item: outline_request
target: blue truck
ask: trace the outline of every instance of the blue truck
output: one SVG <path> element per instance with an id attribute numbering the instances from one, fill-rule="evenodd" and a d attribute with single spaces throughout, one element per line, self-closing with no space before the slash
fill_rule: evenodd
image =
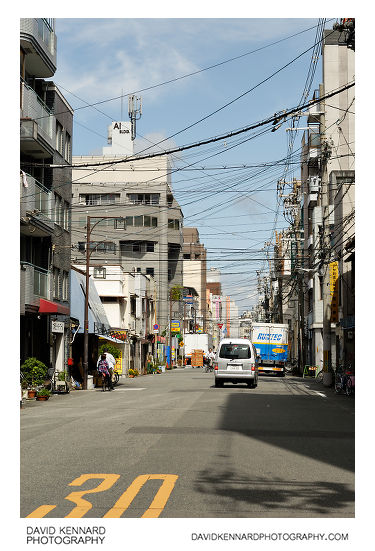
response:
<path id="1" fill-rule="evenodd" d="M 288 324 L 264 323 L 252 322 L 251 338 L 252 342 L 256 349 L 259 359 L 259 373 L 276 373 L 278 376 L 285 377 L 285 366 L 288 359 Z"/>

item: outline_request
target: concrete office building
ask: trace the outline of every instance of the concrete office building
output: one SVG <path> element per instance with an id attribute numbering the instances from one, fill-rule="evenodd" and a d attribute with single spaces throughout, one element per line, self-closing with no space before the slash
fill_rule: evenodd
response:
<path id="1" fill-rule="evenodd" d="M 160 332 L 166 329 L 169 321 L 169 292 L 172 287 L 182 284 L 182 211 L 173 194 L 170 172 L 170 164 L 167 156 L 163 156 L 140 160 L 133 156 L 133 144 L 131 140 L 130 123 L 124 122 L 113 122 L 109 128 L 108 139 L 108 146 L 103 148 L 103 156 L 75 156 L 72 161 L 75 166 L 73 173 L 72 245 L 72 263 L 86 265 L 86 229 L 89 216 L 91 229 L 90 238 L 90 264 L 99 267 L 117 264 L 121 266 L 125 272 L 138 272 L 152 277 L 156 284 L 156 320 L 160 327 Z M 129 162 L 121 162 L 127 155 L 131 156 Z M 81 164 L 90 166 L 81 169 L 76 166 Z"/>

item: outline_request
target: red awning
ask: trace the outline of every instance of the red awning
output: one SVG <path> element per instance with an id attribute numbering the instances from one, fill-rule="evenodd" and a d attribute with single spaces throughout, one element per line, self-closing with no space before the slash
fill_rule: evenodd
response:
<path id="1" fill-rule="evenodd" d="M 43 299 L 40 299 L 39 309 L 39 313 L 49 314 L 53 313 L 70 315 L 70 310 L 68 306 L 61 305 L 61 304 Z"/>

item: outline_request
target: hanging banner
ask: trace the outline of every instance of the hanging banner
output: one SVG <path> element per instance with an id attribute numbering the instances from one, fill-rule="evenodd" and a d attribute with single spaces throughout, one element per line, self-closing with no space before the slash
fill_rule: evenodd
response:
<path id="1" fill-rule="evenodd" d="M 339 306 L 338 271 L 338 261 L 329 263 L 330 288 L 331 302 L 331 322 L 336 323 L 338 322 L 339 314 Z"/>

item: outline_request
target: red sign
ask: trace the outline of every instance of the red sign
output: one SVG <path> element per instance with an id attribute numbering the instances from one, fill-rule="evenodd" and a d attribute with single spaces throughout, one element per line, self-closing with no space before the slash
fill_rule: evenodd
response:
<path id="1" fill-rule="evenodd" d="M 223 327 L 223 323 L 218 323 L 218 327 L 221 329 Z"/>

